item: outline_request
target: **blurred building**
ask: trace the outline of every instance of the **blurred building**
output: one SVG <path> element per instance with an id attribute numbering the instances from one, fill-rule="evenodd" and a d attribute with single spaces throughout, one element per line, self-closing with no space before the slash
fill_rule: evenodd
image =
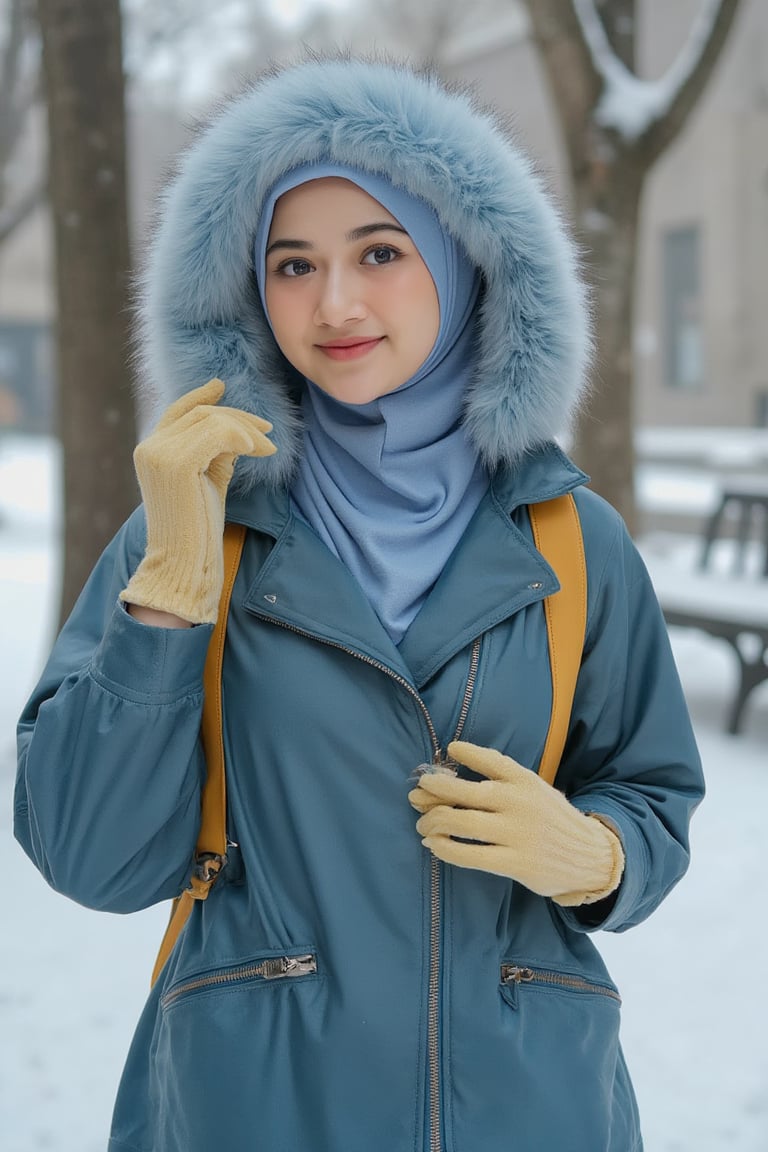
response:
<path id="1" fill-rule="evenodd" d="M 680 139 L 659 161 L 648 183 L 643 215 L 636 328 L 637 418 L 641 426 L 768 427 L 768 26 L 768 1 L 745 0 L 713 80 Z M 50 284 L 50 232 L 46 214 L 41 211 L 0 248 L 0 390 L 12 391 L 17 399 L 15 422 L 32 432 L 52 427 L 53 364 L 51 332 L 54 308 Z M 481 97 L 506 112 L 567 212 L 568 195 L 564 156 L 549 95 L 520 7 L 511 0 L 504 16 L 454 44 L 445 72 L 475 84 Z M 144 248 L 153 203 L 171 160 L 188 135 L 174 111 L 135 103 L 129 108 L 130 192 L 136 253 Z M 684 42 L 703 0 L 642 0 L 639 33 L 639 74 L 655 78 L 665 71 Z"/>

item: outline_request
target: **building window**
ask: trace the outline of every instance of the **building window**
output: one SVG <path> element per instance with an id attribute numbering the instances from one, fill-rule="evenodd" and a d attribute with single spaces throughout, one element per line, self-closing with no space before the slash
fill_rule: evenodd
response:
<path id="1" fill-rule="evenodd" d="M 663 285 L 665 361 L 665 384 L 671 389 L 679 390 L 700 389 L 704 382 L 704 361 L 701 288 L 700 229 L 695 226 L 668 230 L 663 237 Z"/>
<path id="2" fill-rule="evenodd" d="M 768 428 L 768 389 L 759 389 L 755 395 L 755 408 L 756 426 L 760 428 Z"/>
<path id="3" fill-rule="evenodd" d="M 52 337 L 49 326 L 39 322 L 7 321 L 0 319 L 0 428 L 12 426 L 21 432 L 51 434 L 53 427 L 54 390 Z"/>

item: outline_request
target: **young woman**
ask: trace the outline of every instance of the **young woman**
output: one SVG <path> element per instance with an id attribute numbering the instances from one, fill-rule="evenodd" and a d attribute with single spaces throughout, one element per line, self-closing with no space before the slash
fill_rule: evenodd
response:
<path id="1" fill-rule="evenodd" d="M 152 990 L 128 1059 L 115 1111 L 110 1152 L 502 1152 L 635 1152 L 641 1145 L 636 1105 L 618 1041 L 619 997 L 590 937 L 596 929 L 623 931 L 646 918 L 687 869 L 687 822 L 703 791 L 700 766 L 661 616 L 644 568 L 621 522 L 553 442 L 581 395 L 590 345 L 584 296 L 570 244 L 528 166 L 490 116 L 430 77 L 370 62 L 307 62 L 271 77 L 229 107 L 193 145 L 168 193 L 146 276 L 142 343 L 148 379 L 170 407 L 135 456 L 144 503 L 101 558 L 20 721 L 16 831 L 26 851 L 55 888 L 90 907 L 126 912 L 176 896 L 189 881 L 205 767 L 200 740 L 203 665 L 221 590 L 224 518 L 248 526 L 228 618 L 223 685 L 230 855 L 207 901 L 198 904 Z M 587 631 L 566 748 L 554 788 L 537 776 L 553 702 L 543 601 L 558 585 L 533 543 L 528 507 L 573 491 L 584 536 L 588 582 Z"/>

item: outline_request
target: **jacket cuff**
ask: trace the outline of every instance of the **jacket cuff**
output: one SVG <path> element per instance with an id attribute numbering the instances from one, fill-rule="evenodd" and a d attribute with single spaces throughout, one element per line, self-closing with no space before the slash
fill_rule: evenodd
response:
<path id="1" fill-rule="evenodd" d="M 118 602 L 100 642 L 93 655 L 89 671 L 93 679 L 104 688 L 125 699 L 140 703 L 171 703 L 191 693 L 201 693 L 203 672 L 208 647 L 213 628 L 211 624 L 182 629 L 166 629 L 143 624 L 130 615 L 123 604 Z"/>
<path id="2" fill-rule="evenodd" d="M 635 824 L 627 815 L 623 808 L 606 797 L 587 794 L 569 798 L 572 804 L 586 814 L 591 814 L 599 818 L 619 836 L 625 859 L 623 875 L 617 890 L 600 903 L 575 907 L 562 907 L 555 905 L 560 915 L 569 928 L 586 933 L 600 930 L 607 931 L 618 931 L 630 921 L 646 889 L 650 871 L 650 859 L 645 841 Z M 605 915 L 601 919 L 599 913 L 605 907 Z"/>

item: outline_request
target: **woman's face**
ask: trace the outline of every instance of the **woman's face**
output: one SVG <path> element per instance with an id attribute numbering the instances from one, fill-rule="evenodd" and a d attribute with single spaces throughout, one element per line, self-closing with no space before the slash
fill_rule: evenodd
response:
<path id="1" fill-rule="evenodd" d="M 329 177 L 304 183 L 277 199 L 267 244 L 265 299 L 274 334 L 284 355 L 299 372 L 337 400 L 361 405 L 395 390 L 415 374 L 430 354 L 438 333 L 440 318 L 438 297 L 434 282 L 414 243 L 392 215 L 358 186 L 343 178 Z"/>

